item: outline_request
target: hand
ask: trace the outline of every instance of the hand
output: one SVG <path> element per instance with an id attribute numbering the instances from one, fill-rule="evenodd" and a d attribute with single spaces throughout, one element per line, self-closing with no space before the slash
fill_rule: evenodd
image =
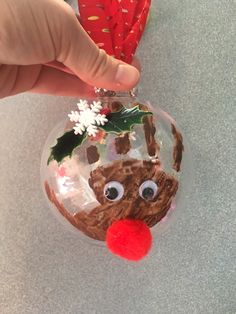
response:
<path id="1" fill-rule="evenodd" d="M 102 50 L 97 47 L 82 28 L 72 8 L 62 0 L 0 0 L 0 98 L 26 91 L 59 95 L 85 96 L 92 91 L 92 86 L 100 87 L 112 90 L 128 90 L 134 87 L 137 83 L 139 79 L 139 71 L 134 67 L 126 64 L 109 56 Z M 60 70 L 63 66 L 69 68 L 74 75 Z M 56 68 L 54 68 L 46 64 L 56 65 Z"/>

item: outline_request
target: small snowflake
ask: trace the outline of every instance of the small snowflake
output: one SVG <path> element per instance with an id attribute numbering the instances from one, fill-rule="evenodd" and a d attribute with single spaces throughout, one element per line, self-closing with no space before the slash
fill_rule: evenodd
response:
<path id="1" fill-rule="evenodd" d="M 81 101 L 77 104 L 79 111 L 71 111 L 71 112 L 68 116 L 70 120 L 71 121 L 76 123 L 73 129 L 75 134 L 78 135 L 78 134 L 82 135 L 84 133 L 83 132 L 87 131 L 88 135 L 91 136 L 95 136 L 98 131 L 98 126 L 103 125 L 108 121 L 105 114 L 101 114 L 100 112 L 102 108 L 101 101 L 97 101 L 99 102 L 93 101 L 93 103 L 89 105 L 89 103 L 85 100 L 79 100 Z"/>

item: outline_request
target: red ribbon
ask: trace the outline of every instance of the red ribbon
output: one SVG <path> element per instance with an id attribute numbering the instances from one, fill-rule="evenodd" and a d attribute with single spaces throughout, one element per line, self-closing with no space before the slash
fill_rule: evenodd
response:
<path id="1" fill-rule="evenodd" d="M 135 52 L 142 35 L 145 28 L 150 6 L 151 0 L 78 0 L 80 15 L 80 21 L 82 25 L 96 44 L 103 49 L 109 54 L 128 63 L 131 63 Z M 71 74 L 75 74 L 71 70 L 60 63 L 56 61 L 54 61 L 47 64 L 49 66 Z"/>
<path id="2" fill-rule="evenodd" d="M 80 16 L 80 20 L 83 27 L 98 46 L 103 49 L 109 54 L 128 63 L 131 63 L 135 52 L 145 28 L 150 6 L 151 0 L 78 0 Z"/>

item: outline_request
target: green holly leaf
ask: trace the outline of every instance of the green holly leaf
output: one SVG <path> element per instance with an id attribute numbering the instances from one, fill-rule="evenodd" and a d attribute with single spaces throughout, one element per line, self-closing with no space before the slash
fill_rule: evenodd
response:
<path id="1" fill-rule="evenodd" d="M 76 135 L 74 134 L 74 130 L 72 130 L 65 133 L 59 138 L 57 140 L 57 144 L 53 147 L 51 149 L 51 153 L 47 163 L 48 165 L 52 160 L 56 160 L 59 163 L 67 156 L 71 157 L 72 154 L 74 149 L 81 145 L 86 138 L 87 134 L 84 131 L 82 135 Z"/>
<path id="2" fill-rule="evenodd" d="M 143 122 L 143 117 L 147 115 L 152 115 L 152 112 L 147 111 L 143 111 L 139 109 L 139 105 L 129 109 L 125 108 L 121 109 L 121 111 L 112 113 L 109 114 L 108 118 L 108 122 L 103 126 L 99 126 L 99 128 L 103 129 L 105 132 L 119 134 L 125 132 L 130 132 L 135 124 L 142 124 Z"/>

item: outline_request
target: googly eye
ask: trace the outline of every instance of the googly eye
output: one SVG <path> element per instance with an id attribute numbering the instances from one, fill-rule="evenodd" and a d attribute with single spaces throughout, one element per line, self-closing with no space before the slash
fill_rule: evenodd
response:
<path id="1" fill-rule="evenodd" d="M 140 197 L 141 197 L 146 200 L 149 201 L 153 200 L 156 195 L 158 190 L 158 186 L 157 185 L 154 181 L 150 180 L 147 180 L 142 183 L 139 188 L 139 193 Z"/>
<path id="2" fill-rule="evenodd" d="M 122 184 L 116 181 L 111 181 L 107 183 L 104 188 L 104 194 L 106 198 L 110 201 L 117 201 L 121 199 L 123 197 L 124 193 L 124 188 Z"/>

